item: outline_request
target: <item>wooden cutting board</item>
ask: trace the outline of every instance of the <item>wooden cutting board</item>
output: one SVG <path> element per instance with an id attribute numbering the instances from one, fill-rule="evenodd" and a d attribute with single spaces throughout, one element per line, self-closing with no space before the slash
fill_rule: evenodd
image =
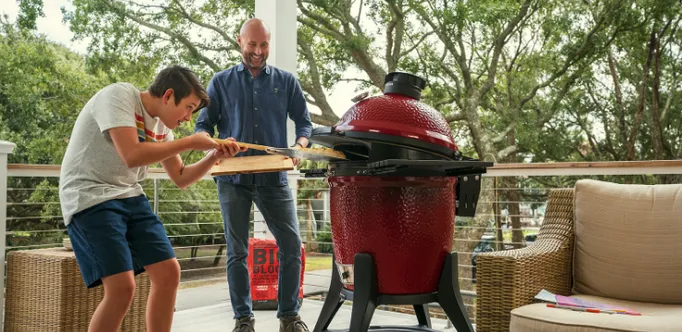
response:
<path id="1" fill-rule="evenodd" d="M 293 160 L 285 156 L 277 155 L 265 155 L 261 156 L 249 156 L 223 159 L 220 163 L 214 166 L 211 170 L 211 176 L 240 174 L 259 173 L 281 171 L 288 171 L 294 169 Z"/>

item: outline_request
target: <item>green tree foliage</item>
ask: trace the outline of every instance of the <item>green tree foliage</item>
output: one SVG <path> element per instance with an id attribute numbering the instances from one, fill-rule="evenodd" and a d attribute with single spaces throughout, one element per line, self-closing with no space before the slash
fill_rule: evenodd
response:
<path id="1" fill-rule="evenodd" d="M 21 26 L 33 27 L 28 18 L 15 25 L 3 19 L 0 26 L 0 74 L 0 138 L 17 144 L 15 152 L 9 156 L 9 163 L 30 164 L 60 164 L 74 122 L 80 110 L 91 94 L 98 90 L 106 81 L 86 73 L 84 59 L 66 48 L 48 41 Z M 8 245 L 17 246 L 44 243 L 59 243 L 63 234 L 51 230 L 59 229 L 61 218 L 56 187 L 58 181 L 54 178 L 18 178 L 9 178 L 8 202 L 8 231 L 15 232 L 8 239 Z M 37 13 L 39 9 L 31 7 Z M 26 13 L 24 17 L 32 17 Z"/>
<path id="2" fill-rule="evenodd" d="M 18 144 L 15 152 L 9 156 L 9 164 L 42 164 L 57 165 L 61 163 L 74 123 L 81 109 L 92 95 L 115 79 L 135 83 L 143 90 L 155 76 L 149 69 L 132 70 L 129 76 L 127 71 L 104 73 L 95 67 L 89 67 L 83 57 L 60 45 L 55 44 L 29 30 L 3 20 L 0 32 L 0 95 L 0 138 Z M 8 246 L 22 246 L 60 243 L 64 234 L 57 188 L 58 178 L 12 177 L 9 181 L 8 202 L 8 231 L 13 232 L 8 239 Z M 214 184 L 210 181 L 201 181 L 188 190 L 179 190 L 171 181 L 159 180 L 157 184 L 159 191 L 158 209 L 174 243 L 179 246 L 193 246 L 221 241 L 222 227 Z M 186 123 L 176 131 L 176 137 L 182 137 L 192 133 L 192 125 Z M 184 154 L 186 163 L 195 162 L 203 156 L 201 152 Z M 143 184 L 146 193 L 151 197 L 154 189 L 153 180 L 146 180 Z"/>

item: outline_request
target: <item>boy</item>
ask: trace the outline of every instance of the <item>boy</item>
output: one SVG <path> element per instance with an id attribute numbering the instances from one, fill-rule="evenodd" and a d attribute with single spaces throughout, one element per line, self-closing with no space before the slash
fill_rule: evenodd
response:
<path id="1" fill-rule="evenodd" d="M 141 92 L 129 83 L 118 83 L 107 86 L 89 100 L 77 118 L 62 164 L 59 190 L 62 213 L 79 267 L 88 288 L 104 285 L 104 297 L 92 317 L 89 328 L 90 332 L 118 331 L 133 298 L 135 286 L 134 276 L 146 270 L 152 284 L 146 312 L 147 332 L 170 332 L 177 288 L 180 278 L 180 268 L 162 223 L 153 212 L 139 182 L 145 178 L 149 165 L 160 162 L 172 181 L 180 188 L 184 188 L 199 180 L 221 158 L 231 157 L 241 151 L 235 142 L 222 146 L 204 135 L 198 134 L 175 140 L 172 131 L 210 102 L 207 93 L 193 72 L 184 67 L 174 66 L 162 70 L 148 90 Z M 178 153 L 190 150 L 212 150 L 201 161 L 185 167 Z"/>

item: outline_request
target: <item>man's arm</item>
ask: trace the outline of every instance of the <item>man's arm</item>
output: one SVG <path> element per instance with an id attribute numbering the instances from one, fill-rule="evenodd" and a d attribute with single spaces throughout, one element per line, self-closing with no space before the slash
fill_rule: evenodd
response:
<path id="1" fill-rule="evenodd" d="M 312 124 L 304 95 L 298 80 L 292 76 L 293 86 L 292 91 L 292 95 L 289 102 L 289 117 L 294 121 L 296 130 L 296 142 L 300 144 L 304 148 L 308 146 L 309 140 L 308 140 L 311 134 L 312 128 Z"/>
<path id="2" fill-rule="evenodd" d="M 114 144 L 119 154 L 127 167 L 135 167 L 151 165 L 160 162 L 185 151 L 194 149 L 197 150 L 207 150 L 219 145 L 212 139 L 204 135 L 193 135 L 168 142 L 139 142 L 137 128 L 129 127 L 115 127 L 108 130 Z"/>
<path id="3" fill-rule="evenodd" d="M 211 138 L 214 134 L 214 129 L 217 124 L 224 120 L 220 117 L 222 106 L 222 98 L 220 94 L 221 90 L 219 84 L 220 79 L 218 75 L 214 75 L 207 88 L 207 93 L 210 99 L 209 105 L 201 110 L 196 122 L 194 130 L 195 133 L 202 132 L 207 132 Z"/>

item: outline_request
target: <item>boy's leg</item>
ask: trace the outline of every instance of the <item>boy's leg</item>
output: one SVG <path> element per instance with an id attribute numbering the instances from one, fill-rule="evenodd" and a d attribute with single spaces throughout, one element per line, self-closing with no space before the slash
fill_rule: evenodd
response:
<path id="1" fill-rule="evenodd" d="M 89 332 L 109 331 L 118 331 L 134 297 L 135 282 L 132 270 L 125 272 L 101 278 L 102 279 L 105 295 L 92 316 L 89 327 Z"/>
<path id="2" fill-rule="evenodd" d="M 90 288 L 104 284 L 104 297 L 98 306 L 90 322 L 89 331 L 106 332 L 118 331 L 133 298 L 135 286 L 133 275 L 133 262 L 126 238 L 126 227 L 127 210 L 123 201 L 119 200 L 112 200 L 94 206 L 75 215 L 67 228 L 78 264 L 86 286 Z"/>
<path id="3" fill-rule="evenodd" d="M 173 319 L 176 296 L 180 278 L 180 267 L 177 261 L 163 224 L 153 212 L 152 208 L 146 196 L 139 196 L 131 199 L 127 236 L 137 274 L 142 271 L 139 267 L 144 267 L 151 282 L 151 289 L 148 299 L 146 315 L 147 331 L 152 332 L 170 332 Z"/>
<path id="4" fill-rule="evenodd" d="M 219 198 L 224 225 L 226 244 L 227 266 L 227 277 L 231 304 L 233 308 L 235 319 L 253 316 L 252 309 L 252 301 L 250 293 L 250 285 L 247 262 L 248 252 L 248 243 L 250 227 L 250 214 L 253 194 L 252 187 L 237 185 L 218 180 L 217 183 Z"/>
<path id="5" fill-rule="evenodd" d="M 279 305 L 277 318 L 294 316 L 298 314 L 298 299 L 300 283 L 301 263 L 301 243 L 294 199 L 288 186 L 266 186 L 258 188 L 258 195 L 254 199 L 259 209 L 263 214 L 267 224 L 277 242 L 280 258 L 279 284 L 278 289 L 278 301 Z"/>

